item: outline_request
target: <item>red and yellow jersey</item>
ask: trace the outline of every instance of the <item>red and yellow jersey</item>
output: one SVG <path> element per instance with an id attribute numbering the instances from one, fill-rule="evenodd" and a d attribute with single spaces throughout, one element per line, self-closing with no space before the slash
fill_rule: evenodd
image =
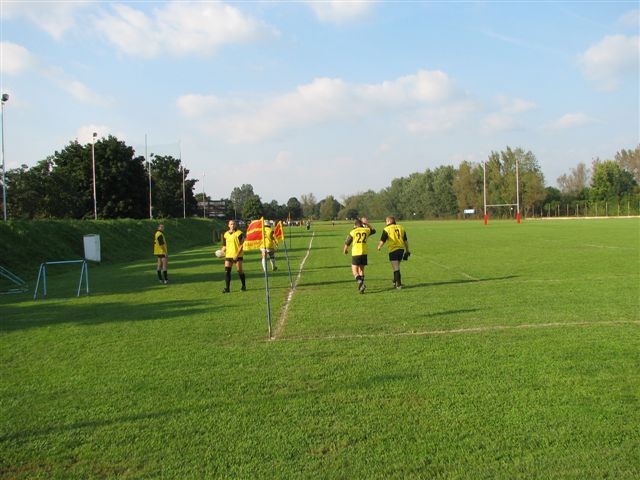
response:
<path id="1" fill-rule="evenodd" d="M 386 242 L 389 252 L 391 252 L 402 249 L 405 249 L 405 243 L 407 239 L 406 233 L 404 228 L 400 225 L 396 224 L 390 224 L 385 227 L 380 239 L 381 241 Z"/>
<path id="2" fill-rule="evenodd" d="M 168 249 L 167 245 L 166 240 L 162 231 L 157 230 L 154 235 L 154 242 L 153 255 L 164 255 L 168 254 Z"/>
<path id="3" fill-rule="evenodd" d="M 238 230 L 234 230 L 233 232 L 229 231 L 225 232 L 223 236 L 223 246 L 226 246 L 225 253 L 225 258 L 234 258 L 240 254 L 244 239 L 244 235 L 242 231 Z"/>
<path id="4" fill-rule="evenodd" d="M 367 239 L 371 234 L 375 233 L 375 230 L 369 227 L 357 227 L 351 230 L 345 242 L 347 246 L 351 245 L 351 252 L 353 256 L 368 255 Z"/>

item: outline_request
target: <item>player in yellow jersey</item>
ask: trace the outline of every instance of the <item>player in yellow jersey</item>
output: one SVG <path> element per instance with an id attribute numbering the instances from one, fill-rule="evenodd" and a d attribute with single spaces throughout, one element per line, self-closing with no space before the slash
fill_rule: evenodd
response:
<path id="1" fill-rule="evenodd" d="M 164 235 L 164 224 L 159 224 L 155 233 L 154 234 L 154 243 L 153 252 L 157 259 L 157 274 L 159 282 L 163 284 L 168 284 L 168 276 L 167 272 L 168 266 L 168 249 L 166 239 Z"/>
<path id="2" fill-rule="evenodd" d="M 386 225 L 377 246 L 378 252 L 386 242 L 388 247 L 389 254 L 389 258 L 393 271 L 393 284 L 396 289 L 401 289 L 402 287 L 400 268 L 400 261 L 407 260 L 410 254 L 408 241 L 405 229 L 400 225 L 396 223 L 395 217 L 389 215 L 386 219 Z"/>
<path id="3" fill-rule="evenodd" d="M 263 271 L 266 271 L 267 267 L 266 259 L 268 255 L 271 264 L 272 270 L 275 271 L 278 269 L 275 263 L 275 248 L 277 247 L 278 243 L 274 235 L 273 228 L 273 222 L 269 223 L 265 222 L 264 231 L 265 237 L 265 241 L 264 246 L 260 249 L 262 254 L 262 263 Z"/>
<path id="4" fill-rule="evenodd" d="M 236 223 L 233 219 L 228 222 L 229 230 L 223 234 L 223 245 L 222 249 L 225 254 L 225 287 L 221 293 L 229 293 L 230 289 L 231 273 L 232 265 L 235 264 L 242 285 L 240 290 L 245 291 L 246 289 L 245 275 L 243 271 L 243 249 L 244 235 L 242 231 L 236 229 Z"/>
<path id="5" fill-rule="evenodd" d="M 367 245 L 367 239 L 370 235 L 375 234 L 376 230 L 368 224 L 367 220 L 363 216 L 363 219 L 357 219 L 354 223 L 354 228 L 350 231 L 343 247 L 344 254 L 347 254 L 350 246 L 352 255 L 352 271 L 358 286 L 358 290 L 362 295 L 365 291 L 365 268 L 368 262 L 367 261 L 368 250 Z M 362 220 L 366 221 L 364 224 Z"/>

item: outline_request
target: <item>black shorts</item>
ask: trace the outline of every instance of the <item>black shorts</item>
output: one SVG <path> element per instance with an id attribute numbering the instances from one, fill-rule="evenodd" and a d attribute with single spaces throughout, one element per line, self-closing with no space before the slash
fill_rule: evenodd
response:
<path id="1" fill-rule="evenodd" d="M 368 264 L 367 261 L 367 255 L 360 255 L 356 256 L 352 256 L 352 265 L 359 266 L 365 266 Z"/>
<path id="2" fill-rule="evenodd" d="M 234 258 L 232 257 L 228 258 L 225 258 L 225 262 L 229 262 L 233 264 L 237 263 L 237 261 L 242 261 L 243 259 L 243 257 L 238 257 L 238 258 L 234 260 Z"/>
<path id="3" fill-rule="evenodd" d="M 166 256 L 165 254 L 156 254 L 155 256 L 160 259 L 163 258 L 167 257 Z"/>
<path id="4" fill-rule="evenodd" d="M 399 249 L 391 252 L 389 252 L 389 260 L 392 261 L 402 261 L 404 253 L 404 249 Z"/>

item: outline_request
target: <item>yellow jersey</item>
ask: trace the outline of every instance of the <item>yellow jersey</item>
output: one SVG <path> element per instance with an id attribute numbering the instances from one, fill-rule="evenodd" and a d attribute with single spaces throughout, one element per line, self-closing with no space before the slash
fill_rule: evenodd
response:
<path id="1" fill-rule="evenodd" d="M 277 242 L 274 236 L 273 229 L 269 226 L 265 226 L 264 230 L 265 238 L 264 247 L 268 250 L 273 250 L 277 246 Z"/>
<path id="2" fill-rule="evenodd" d="M 385 227 L 380 239 L 381 241 L 386 242 L 389 252 L 391 252 L 402 249 L 405 249 L 405 243 L 407 239 L 406 233 L 404 228 L 400 225 L 396 224 L 390 224 Z"/>
<path id="3" fill-rule="evenodd" d="M 244 239 L 243 231 L 238 230 L 232 231 L 234 232 L 228 231 L 224 233 L 223 240 L 223 244 L 226 248 L 225 253 L 225 258 L 233 258 L 237 256 L 241 249 Z"/>
<path id="4" fill-rule="evenodd" d="M 166 240 L 162 231 L 157 230 L 154 235 L 154 242 L 153 255 L 168 255 L 168 249 L 167 245 Z"/>
<path id="5" fill-rule="evenodd" d="M 352 256 L 368 255 L 367 239 L 371 234 L 375 233 L 375 230 L 369 227 L 357 227 L 350 231 L 350 232 L 345 243 L 347 246 L 351 245 L 352 252 Z"/>

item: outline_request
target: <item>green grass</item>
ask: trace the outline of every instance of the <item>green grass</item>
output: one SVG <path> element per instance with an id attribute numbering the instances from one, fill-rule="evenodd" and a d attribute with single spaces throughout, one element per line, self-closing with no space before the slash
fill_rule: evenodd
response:
<path id="1" fill-rule="evenodd" d="M 90 265 L 91 296 L 74 297 L 79 273 L 71 270 L 50 280 L 48 299 L 33 302 L 30 295 L 0 297 L 0 478 L 529 478 L 638 478 L 640 474 L 640 222 L 636 219 L 619 220 L 495 222 L 407 222 L 413 256 L 402 267 L 405 290 L 391 290 L 391 271 L 384 252 L 370 251 L 366 295 L 358 295 L 342 245 L 350 225 L 314 225 L 313 243 L 285 318 L 281 311 L 290 289 L 283 253 L 279 254 L 279 270 L 270 279 L 273 329 L 281 322 L 276 339 L 268 342 L 263 276 L 256 253 L 246 254 L 248 292 L 241 292 L 234 272 L 231 294 L 222 295 L 222 262 L 213 257 L 214 246 L 187 249 L 170 257 L 170 286 L 156 284 L 154 258 L 123 264 Z M 307 252 L 311 234 L 294 228 L 290 254 L 294 278 Z"/>

